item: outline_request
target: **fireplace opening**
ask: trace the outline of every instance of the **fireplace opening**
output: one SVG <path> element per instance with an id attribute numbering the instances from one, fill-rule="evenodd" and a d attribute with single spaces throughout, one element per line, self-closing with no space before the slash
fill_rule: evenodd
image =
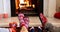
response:
<path id="1" fill-rule="evenodd" d="M 17 16 L 19 12 L 21 12 L 28 16 L 38 16 L 39 13 L 43 13 L 43 0 L 11 0 L 11 16 Z"/>

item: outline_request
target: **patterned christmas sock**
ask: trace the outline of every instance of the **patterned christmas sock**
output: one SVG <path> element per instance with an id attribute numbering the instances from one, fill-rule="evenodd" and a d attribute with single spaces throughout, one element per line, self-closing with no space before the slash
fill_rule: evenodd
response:
<path id="1" fill-rule="evenodd" d="M 20 28 L 23 24 L 24 26 L 24 19 L 23 21 L 24 15 L 23 13 L 19 13 L 18 16 L 18 17 L 20 24 Z"/>
<path id="2" fill-rule="evenodd" d="M 18 16 L 19 21 L 20 20 L 24 18 L 24 14 L 23 13 L 19 13 Z"/>
<path id="3" fill-rule="evenodd" d="M 29 18 L 28 17 L 24 17 L 24 21 L 27 28 L 28 28 L 29 24 Z"/>
<path id="4" fill-rule="evenodd" d="M 17 23 L 15 22 L 11 23 L 9 23 L 10 29 L 9 27 L 10 32 L 16 32 Z"/>

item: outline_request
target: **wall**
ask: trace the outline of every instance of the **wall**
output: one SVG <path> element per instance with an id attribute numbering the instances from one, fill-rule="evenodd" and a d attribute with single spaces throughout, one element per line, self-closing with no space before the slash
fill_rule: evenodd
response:
<path id="1" fill-rule="evenodd" d="M 49 7 L 48 3 L 49 5 L 49 0 L 44 0 L 44 6 L 43 4 L 44 9 L 43 7 L 44 11 L 43 11 L 45 16 L 49 16 L 47 15 L 48 13 L 48 5 Z"/>
<path id="2" fill-rule="evenodd" d="M 0 14 L 8 13 L 9 18 L 11 15 L 10 3 L 10 0 L 0 0 Z"/>
<path id="3" fill-rule="evenodd" d="M 49 17 L 54 17 L 54 15 L 56 11 L 56 0 L 49 0 L 49 3 L 48 14 Z"/>
<path id="4" fill-rule="evenodd" d="M 4 1 L 0 0 L 0 14 L 3 14 L 3 10 L 4 12 L 3 7 L 3 2 Z"/>
<path id="5" fill-rule="evenodd" d="M 10 18 L 11 14 L 11 10 L 10 5 L 10 0 L 3 0 L 4 6 L 4 13 L 6 13 L 7 12 Z"/>
<path id="6" fill-rule="evenodd" d="M 56 0 L 45 0 L 44 4 L 45 2 L 44 7 L 44 15 L 47 15 L 49 17 L 53 17 L 56 11 Z"/>
<path id="7" fill-rule="evenodd" d="M 60 8 L 60 0 L 56 0 L 56 7 L 57 11 L 60 11 L 59 6 Z"/>

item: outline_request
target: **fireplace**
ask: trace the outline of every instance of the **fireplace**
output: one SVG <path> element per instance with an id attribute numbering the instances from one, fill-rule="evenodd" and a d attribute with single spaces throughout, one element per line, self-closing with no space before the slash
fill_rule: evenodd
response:
<path id="1" fill-rule="evenodd" d="M 43 0 L 13 0 L 9 1 L 11 2 L 11 16 L 17 16 L 19 12 L 21 12 L 28 16 L 38 16 L 40 14 L 38 13 L 43 13 Z"/>

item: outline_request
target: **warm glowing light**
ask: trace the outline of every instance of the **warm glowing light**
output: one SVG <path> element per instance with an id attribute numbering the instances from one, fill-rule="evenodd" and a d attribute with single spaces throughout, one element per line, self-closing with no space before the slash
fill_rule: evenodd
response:
<path id="1" fill-rule="evenodd" d="M 32 6 L 30 5 L 29 5 L 30 7 Z"/>
<path id="2" fill-rule="evenodd" d="M 35 5 L 33 4 L 28 4 L 30 3 L 29 0 L 23 1 L 25 0 L 20 0 L 19 8 L 20 6 L 20 8 L 24 7 L 22 8 L 31 7 L 35 8 Z M 22 6 L 22 4 L 23 4 L 23 5 Z"/>
<path id="3" fill-rule="evenodd" d="M 26 6 L 19 5 L 20 8 L 22 8 Z"/>
<path id="4" fill-rule="evenodd" d="M 24 6 L 20 5 L 18 6 L 21 8 Z"/>
<path id="5" fill-rule="evenodd" d="M 24 4 L 24 0 L 20 0 L 20 4 Z"/>
<path id="6" fill-rule="evenodd" d="M 20 0 L 19 8 L 20 6 L 20 8 L 24 7 L 24 6 L 20 4 L 24 4 L 24 0 Z"/>
<path id="7" fill-rule="evenodd" d="M 28 2 L 23 2 L 26 4 Z"/>
<path id="8" fill-rule="evenodd" d="M 27 7 L 29 7 L 29 1 L 27 1 L 26 5 L 27 3 Z"/>
<path id="9" fill-rule="evenodd" d="M 34 9 L 35 7 L 34 3 L 33 5 L 32 5 Z"/>

